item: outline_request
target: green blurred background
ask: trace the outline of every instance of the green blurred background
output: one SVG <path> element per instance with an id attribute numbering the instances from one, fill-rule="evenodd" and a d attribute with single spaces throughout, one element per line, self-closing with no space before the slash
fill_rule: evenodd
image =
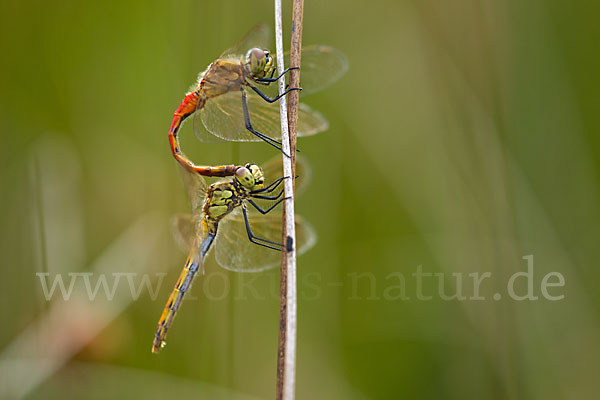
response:
<path id="1" fill-rule="evenodd" d="M 303 43 L 326 43 L 341 49 L 349 58 L 350 70 L 337 84 L 305 101 L 329 118 L 330 130 L 298 143 L 312 166 L 312 184 L 297 202 L 298 211 L 315 226 L 320 238 L 315 248 L 299 259 L 297 398 L 390 399 L 584 399 L 597 397 L 600 350 L 598 271 L 600 221 L 598 183 L 600 168 L 600 93 L 599 6 L 592 2 L 492 0 L 343 2 L 338 0 L 305 4 Z M 181 179 L 166 140 L 172 114 L 199 71 L 258 22 L 274 23 L 272 1 L 186 1 L 170 2 L 5 1 L 0 5 L 1 67 L 0 117 L 3 140 L 0 152 L 1 255 L 0 398 L 78 398 L 274 398 L 278 315 L 278 270 L 252 276 L 229 273 L 209 263 L 206 277 L 197 281 L 170 334 L 168 347 L 158 356 L 149 353 L 156 322 L 185 258 L 171 238 L 169 216 L 188 209 Z M 39 272 L 81 279 L 87 271 L 94 286 L 99 273 L 132 273 L 137 282 L 145 273 L 153 287 L 162 282 L 155 297 L 146 289 L 133 302 L 124 277 L 111 302 L 101 291 L 93 301 L 44 297 Z M 195 139 L 188 122 L 182 132 L 182 147 L 193 160 L 209 163 L 263 162 L 276 154 L 264 144 L 202 144 Z M 527 270 L 527 255 L 533 255 L 533 291 L 538 300 L 515 301 L 507 295 L 507 282 L 514 273 Z M 448 295 L 457 291 L 456 276 L 462 276 L 466 301 L 442 299 L 437 277 L 426 278 L 423 290 L 432 300 L 418 300 L 415 273 L 419 265 L 427 273 L 442 273 Z M 565 299 L 550 302 L 539 289 L 544 275 L 558 271 L 566 284 L 548 291 Z M 481 284 L 481 300 L 474 300 L 471 273 L 493 275 Z M 285 4 L 285 28 L 289 38 L 290 4 Z M 399 294 L 400 276 L 405 277 L 405 300 Z M 528 291 L 524 279 L 519 279 L 518 294 Z"/>

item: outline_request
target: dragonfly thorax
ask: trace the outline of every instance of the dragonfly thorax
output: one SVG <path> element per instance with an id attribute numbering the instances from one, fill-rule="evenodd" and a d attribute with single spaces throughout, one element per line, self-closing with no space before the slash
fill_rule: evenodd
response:
<path id="1" fill-rule="evenodd" d="M 268 77 L 275 68 L 273 58 L 268 51 L 257 48 L 252 48 L 247 52 L 246 57 L 246 61 L 245 65 L 250 75 L 254 79 L 262 79 Z"/>

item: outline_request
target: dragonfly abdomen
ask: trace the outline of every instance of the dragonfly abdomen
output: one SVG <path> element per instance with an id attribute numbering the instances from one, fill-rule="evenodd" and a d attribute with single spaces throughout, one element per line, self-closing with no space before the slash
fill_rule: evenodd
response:
<path id="1" fill-rule="evenodd" d="M 204 260 L 213 242 L 216 235 L 216 233 L 209 233 L 207 236 L 203 241 L 201 245 L 200 252 L 200 256 L 202 261 Z M 215 232 L 216 232 L 216 223 L 215 225 Z"/>
<path id="2" fill-rule="evenodd" d="M 180 127 L 185 119 L 199 109 L 203 107 L 207 99 L 205 95 L 201 93 L 199 88 L 199 90 L 188 93 L 177 109 L 174 114 L 173 120 L 169 130 L 169 140 L 172 153 L 176 160 L 187 169 L 204 176 L 222 177 L 234 175 L 237 167 L 233 165 L 211 166 L 200 166 L 193 163 L 188 157 L 184 155 L 180 148 L 177 134 Z"/>
<path id="3" fill-rule="evenodd" d="M 180 127 L 184 120 L 195 111 L 200 101 L 201 97 L 198 92 L 195 91 L 187 94 L 174 113 L 173 119 L 169 131 L 169 140 L 171 149 L 174 157 L 183 165 L 190 168 L 194 165 L 181 151 L 179 145 L 177 134 Z"/>
<path id="4" fill-rule="evenodd" d="M 157 329 L 153 343 L 152 352 L 157 353 L 166 343 L 165 341 L 168 329 L 170 326 L 181 304 L 183 297 L 191 285 L 191 283 L 196 273 L 200 267 L 200 264 L 195 257 L 188 257 L 184 268 L 181 273 L 179 278 L 166 304 L 162 314 L 159 320 Z"/>
<path id="5" fill-rule="evenodd" d="M 201 95 L 198 91 L 193 91 L 187 94 L 174 113 L 174 117 L 171 125 L 170 130 L 176 133 L 180 126 L 183 121 L 190 115 L 195 112 L 199 105 L 203 106 L 206 100 L 205 96 Z"/>

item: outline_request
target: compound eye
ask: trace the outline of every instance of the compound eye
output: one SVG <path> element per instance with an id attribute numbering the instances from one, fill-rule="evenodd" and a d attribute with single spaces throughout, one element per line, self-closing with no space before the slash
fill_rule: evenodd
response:
<path id="1" fill-rule="evenodd" d="M 243 167 L 241 167 L 237 169 L 235 173 L 237 177 L 242 179 L 246 176 L 250 174 L 250 172 L 247 168 Z"/>
<path id="2" fill-rule="evenodd" d="M 251 57 L 258 61 L 263 60 L 261 59 L 265 58 L 265 52 L 262 50 L 258 48 L 255 48 L 251 49 Z"/>

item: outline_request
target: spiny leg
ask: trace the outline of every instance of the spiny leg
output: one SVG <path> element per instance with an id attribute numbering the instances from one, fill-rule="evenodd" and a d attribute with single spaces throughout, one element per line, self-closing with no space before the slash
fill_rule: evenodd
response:
<path id="1" fill-rule="evenodd" d="M 246 129 L 262 140 L 274 147 L 278 149 L 279 151 L 283 152 L 281 145 L 281 142 L 266 135 L 254 129 L 251 123 L 248 109 L 246 93 L 242 87 L 242 103 L 244 115 L 244 120 Z M 286 154 L 287 158 L 290 156 Z"/>
<path id="2" fill-rule="evenodd" d="M 269 98 L 267 95 L 260 91 L 257 87 L 249 85 L 252 90 L 254 91 L 266 101 L 270 103 L 272 103 L 278 100 L 282 97 L 290 92 L 290 91 L 295 90 L 301 90 L 303 89 L 298 87 L 294 88 L 289 88 L 282 93 L 277 96 L 273 98 Z"/>
<path id="3" fill-rule="evenodd" d="M 256 195 L 251 196 L 254 198 L 268 200 L 276 200 L 283 194 L 284 190 L 283 187 L 280 192 L 276 195 L 274 196 Z"/>
<path id="4" fill-rule="evenodd" d="M 280 177 L 271 183 L 271 184 L 264 188 L 255 190 L 250 192 L 250 194 L 253 194 L 267 192 L 271 192 L 275 190 L 283 180 L 287 178 L 288 177 Z"/>
<path id="5" fill-rule="evenodd" d="M 283 244 L 271 241 L 261 238 L 255 236 L 252 232 L 249 222 L 246 207 L 242 204 L 242 209 L 244 217 L 246 229 L 248 236 L 249 240 L 253 243 L 259 245 L 275 250 L 280 251 Z M 280 247 L 275 247 L 270 245 L 271 244 Z M 268 242 L 269 244 L 264 244 Z"/>
<path id="6" fill-rule="evenodd" d="M 255 190 L 250 192 L 250 194 L 254 194 L 266 192 L 269 193 L 274 191 L 280 184 L 284 179 L 288 179 L 290 177 L 285 176 L 277 179 L 270 184 L 266 187 L 261 189 Z M 296 174 L 295 179 L 299 178 L 298 174 L 297 176 Z"/>
<path id="7" fill-rule="evenodd" d="M 264 210 L 258 205 L 253 201 L 251 199 L 247 199 L 248 202 L 258 211 L 264 215 L 265 214 L 266 214 L 272 210 L 277 206 L 283 201 L 289 198 L 283 198 L 281 199 L 280 199 L 270 207 L 268 209 Z"/>
<path id="8" fill-rule="evenodd" d="M 256 82 L 263 83 L 269 83 L 274 82 L 278 80 L 288 72 L 291 70 L 301 69 L 298 67 L 289 67 L 279 75 L 275 78 L 272 77 L 273 73 L 272 74 L 270 78 L 255 79 Z"/>

